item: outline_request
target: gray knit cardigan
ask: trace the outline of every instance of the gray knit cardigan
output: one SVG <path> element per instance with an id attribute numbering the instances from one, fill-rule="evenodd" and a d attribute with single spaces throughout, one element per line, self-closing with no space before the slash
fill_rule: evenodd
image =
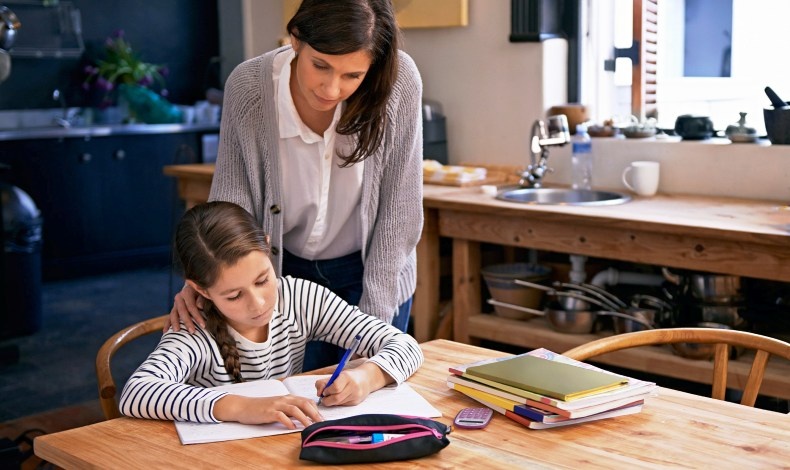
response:
<path id="1" fill-rule="evenodd" d="M 363 291 L 359 306 L 362 311 L 390 323 L 399 305 L 413 295 L 416 287 L 416 246 L 422 230 L 422 126 L 421 111 L 422 89 L 421 77 L 412 59 L 404 52 L 399 53 L 399 73 L 387 109 L 388 120 L 384 140 L 376 152 L 365 159 L 361 199 L 362 255 L 364 264 Z M 218 156 L 209 199 L 235 202 L 253 214 L 272 238 L 272 260 L 278 276 L 282 274 L 283 190 L 299 191 L 299 187 L 283 188 L 279 158 L 279 137 L 272 76 L 274 55 L 288 51 L 289 45 L 244 62 L 235 68 L 226 82 L 221 123 Z"/>

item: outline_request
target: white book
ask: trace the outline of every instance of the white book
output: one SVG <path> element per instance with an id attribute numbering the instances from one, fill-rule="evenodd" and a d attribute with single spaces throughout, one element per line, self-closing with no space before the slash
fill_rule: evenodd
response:
<path id="1" fill-rule="evenodd" d="M 430 418 L 441 416 L 441 412 L 434 407 L 420 395 L 407 383 L 403 383 L 398 386 L 393 385 L 385 387 L 372 393 L 361 404 L 350 406 L 319 406 L 319 410 L 325 421 L 363 414 L 395 414 Z M 199 423 L 176 421 L 175 426 L 182 445 L 252 438 L 298 432 L 304 429 L 300 422 L 294 421 L 297 429 L 289 429 L 279 423 L 252 425 L 233 422 L 211 423 Z M 317 401 L 315 381 L 329 376 L 323 375 L 292 376 L 283 380 L 261 380 L 220 386 L 213 388 L 237 395 L 253 397 L 266 397 L 292 395 L 307 397 Z"/>

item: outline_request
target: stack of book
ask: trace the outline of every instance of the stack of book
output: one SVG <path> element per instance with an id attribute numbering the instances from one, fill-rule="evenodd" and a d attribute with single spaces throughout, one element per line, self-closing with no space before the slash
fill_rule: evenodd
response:
<path id="1" fill-rule="evenodd" d="M 621 416 L 640 412 L 645 398 L 656 391 L 656 384 L 616 374 L 544 349 L 537 349 L 521 355 L 487 360 L 450 367 L 451 374 L 447 380 L 447 386 L 464 394 L 521 424 L 532 429 L 543 429 Z"/>

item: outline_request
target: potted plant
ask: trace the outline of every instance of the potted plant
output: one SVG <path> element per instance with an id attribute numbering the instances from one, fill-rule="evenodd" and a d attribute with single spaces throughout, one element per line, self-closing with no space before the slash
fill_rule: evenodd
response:
<path id="1" fill-rule="evenodd" d="M 166 66 L 143 61 L 125 38 L 123 30 L 116 30 L 105 42 L 105 58 L 97 61 L 95 65 L 87 65 L 84 69 L 86 76 L 82 86 L 85 91 L 89 91 L 93 88 L 100 90 L 103 95 L 99 108 L 103 109 L 115 104 L 118 99 L 120 106 L 128 106 L 128 115 L 125 121 L 130 122 L 160 123 L 181 122 L 181 111 L 167 100 L 168 91 L 165 85 L 165 77 L 169 74 Z M 153 89 L 158 87 L 158 92 Z"/>

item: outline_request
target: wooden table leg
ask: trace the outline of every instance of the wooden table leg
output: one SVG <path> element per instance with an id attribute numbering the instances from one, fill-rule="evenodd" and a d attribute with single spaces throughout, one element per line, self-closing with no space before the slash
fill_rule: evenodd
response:
<path id="1" fill-rule="evenodd" d="M 476 338 L 471 338 L 468 323 L 470 316 L 481 313 L 481 297 L 480 268 L 481 262 L 480 243 L 461 239 L 453 239 L 453 269 L 453 306 L 454 340 L 460 342 L 470 344 L 479 344 L 480 340 Z"/>
<path id="2" fill-rule="evenodd" d="M 412 309 L 412 314 L 415 339 L 420 343 L 434 339 L 439 320 L 440 274 L 440 258 L 438 220 L 438 211 L 434 209 L 424 209 L 424 220 L 422 234 L 417 246 L 417 284 Z"/>

